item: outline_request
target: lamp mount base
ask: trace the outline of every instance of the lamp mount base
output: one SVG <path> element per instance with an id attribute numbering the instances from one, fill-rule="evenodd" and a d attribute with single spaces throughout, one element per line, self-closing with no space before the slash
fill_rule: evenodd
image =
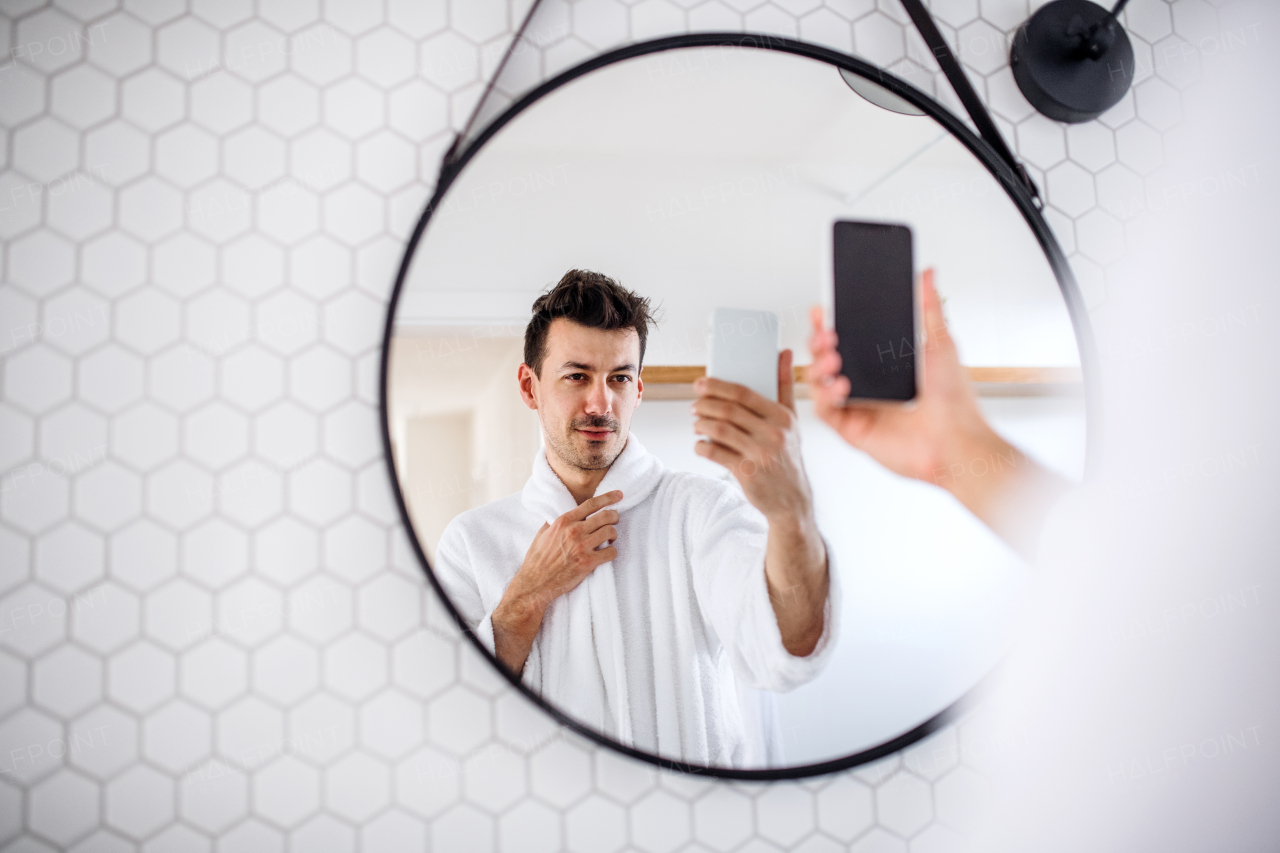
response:
<path id="1" fill-rule="evenodd" d="M 1088 0 L 1054 0 L 1038 10 L 1015 34 L 1011 52 L 1011 67 L 1018 86 L 1030 103 L 1042 114 L 1061 122 L 1076 123 L 1092 120 L 1120 101 L 1131 86 L 1135 70 L 1133 48 L 1126 33 L 1111 11 Z"/>

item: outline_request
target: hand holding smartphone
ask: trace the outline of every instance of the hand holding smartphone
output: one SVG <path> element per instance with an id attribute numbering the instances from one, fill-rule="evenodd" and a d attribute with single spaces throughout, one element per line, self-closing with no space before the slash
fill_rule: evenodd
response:
<path id="1" fill-rule="evenodd" d="M 834 322 L 842 374 L 850 381 L 849 401 L 906 402 L 916 400 L 922 363 L 919 352 L 919 300 L 916 292 L 911 229 L 903 225 L 837 220 L 833 229 L 834 298 Z"/>

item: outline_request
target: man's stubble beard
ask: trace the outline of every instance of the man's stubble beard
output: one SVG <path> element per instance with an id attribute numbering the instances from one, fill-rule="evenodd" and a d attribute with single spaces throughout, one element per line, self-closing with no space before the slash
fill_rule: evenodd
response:
<path id="1" fill-rule="evenodd" d="M 565 427 L 562 433 L 547 429 L 544 422 L 543 431 L 550 449 L 563 463 L 580 470 L 598 470 L 610 467 L 625 447 L 627 438 L 620 421 L 615 418 L 597 416 L 571 420 Z M 576 442 L 580 439 L 576 430 L 586 428 L 610 429 L 615 440 L 611 446 L 595 451 L 581 452 Z"/>

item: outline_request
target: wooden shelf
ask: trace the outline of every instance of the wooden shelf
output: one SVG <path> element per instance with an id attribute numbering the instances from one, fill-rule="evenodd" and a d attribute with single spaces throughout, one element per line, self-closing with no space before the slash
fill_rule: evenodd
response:
<path id="1" fill-rule="evenodd" d="M 984 367 L 972 366 L 965 368 L 979 395 L 986 396 L 1073 396 L 1082 393 L 1082 376 L 1079 367 Z M 692 383 L 706 374 L 705 367 L 700 365 L 651 365 L 642 368 L 641 376 L 646 386 L 646 397 L 653 399 L 690 399 L 694 397 Z M 794 372 L 797 384 L 796 395 L 800 398 L 808 398 L 805 366 L 796 366 Z"/>
<path id="2" fill-rule="evenodd" d="M 1034 384 L 1082 384 L 1082 371 L 1075 367 L 965 367 L 972 382 L 981 383 Z"/>

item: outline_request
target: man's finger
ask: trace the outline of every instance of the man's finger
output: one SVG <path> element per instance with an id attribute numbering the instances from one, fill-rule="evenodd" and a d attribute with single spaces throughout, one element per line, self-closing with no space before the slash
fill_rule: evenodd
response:
<path id="1" fill-rule="evenodd" d="M 841 372 L 843 360 L 839 352 L 834 349 L 815 351 L 814 359 L 806 369 L 806 380 L 815 396 L 822 390 L 830 389 L 833 384 L 845 378 Z"/>
<path id="2" fill-rule="evenodd" d="M 778 402 L 793 412 L 795 411 L 794 396 L 794 376 L 793 363 L 794 359 L 792 350 L 786 348 L 779 354 L 778 369 Z"/>
<path id="3" fill-rule="evenodd" d="M 573 521 L 580 521 L 601 508 L 620 501 L 623 496 L 622 490 L 615 490 L 595 496 L 583 502 L 579 506 L 565 514 L 566 518 Z"/>
<path id="4" fill-rule="evenodd" d="M 709 440 L 704 440 L 695 443 L 695 453 L 732 470 L 743 460 L 743 456 L 720 444 Z"/>
<path id="5" fill-rule="evenodd" d="M 839 374 L 842 361 L 838 353 L 830 350 L 817 356 L 811 364 L 807 366 L 805 378 L 807 383 L 813 386 L 822 386 L 827 384 Z"/>
<path id="6" fill-rule="evenodd" d="M 739 453 L 714 441 L 704 441 L 695 444 L 695 452 L 704 457 L 725 467 L 738 479 L 754 476 L 759 471 L 770 467 L 770 460 L 761 463 L 748 456 Z"/>
<path id="7" fill-rule="evenodd" d="M 952 344 L 945 317 L 942 310 L 941 301 L 936 291 L 934 283 L 934 270 L 930 268 L 921 273 L 926 335 L 926 347 L 935 346 L 947 346 Z"/>
<path id="8" fill-rule="evenodd" d="M 751 436 L 747 434 L 732 424 L 722 420 L 707 418 L 700 418 L 695 421 L 694 428 L 695 433 L 703 436 L 740 454 L 747 455 L 755 445 Z"/>
<path id="9" fill-rule="evenodd" d="M 777 405 L 776 401 L 768 400 L 761 395 L 746 386 L 725 381 L 717 378 L 704 376 L 696 381 L 694 387 L 695 392 L 701 396 L 709 396 L 733 401 L 739 403 L 762 417 L 767 417 L 771 408 Z"/>
<path id="10" fill-rule="evenodd" d="M 849 380 L 841 374 L 833 377 L 828 384 L 821 384 L 811 385 L 815 408 L 815 413 L 821 418 L 834 426 L 833 419 L 840 417 L 851 388 Z"/>
<path id="11" fill-rule="evenodd" d="M 765 419 L 741 404 L 723 399 L 710 397 L 700 397 L 694 403 L 692 409 L 696 417 L 724 421 L 732 424 L 746 434 L 756 435 L 766 423 Z"/>
<path id="12" fill-rule="evenodd" d="M 740 406 L 752 415 L 763 419 L 777 427 L 785 428 L 789 426 L 793 417 L 793 410 L 789 410 L 777 401 L 769 400 L 748 387 L 709 377 L 704 377 L 695 382 L 694 389 L 701 399 L 718 399 L 730 401 Z M 736 423 L 740 419 L 734 418 Z"/>
<path id="13" fill-rule="evenodd" d="M 605 525 L 583 538 L 584 545 L 594 550 L 605 542 L 616 539 L 618 534 L 615 526 L 611 525 Z"/>
<path id="14" fill-rule="evenodd" d="M 589 516 L 582 522 L 583 529 L 589 532 L 597 529 L 602 526 L 616 524 L 620 519 L 620 514 L 615 510 L 606 508 L 596 512 Z"/>
<path id="15" fill-rule="evenodd" d="M 812 326 L 812 332 L 808 341 L 808 348 L 815 359 L 824 353 L 836 349 L 838 339 L 834 330 L 826 328 L 823 322 L 823 312 L 819 306 L 813 306 L 810 314 Z"/>
<path id="16" fill-rule="evenodd" d="M 809 349 L 812 355 L 816 358 L 826 353 L 837 351 L 838 337 L 834 331 L 824 331 L 813 334 L 809 341 Z"/>

